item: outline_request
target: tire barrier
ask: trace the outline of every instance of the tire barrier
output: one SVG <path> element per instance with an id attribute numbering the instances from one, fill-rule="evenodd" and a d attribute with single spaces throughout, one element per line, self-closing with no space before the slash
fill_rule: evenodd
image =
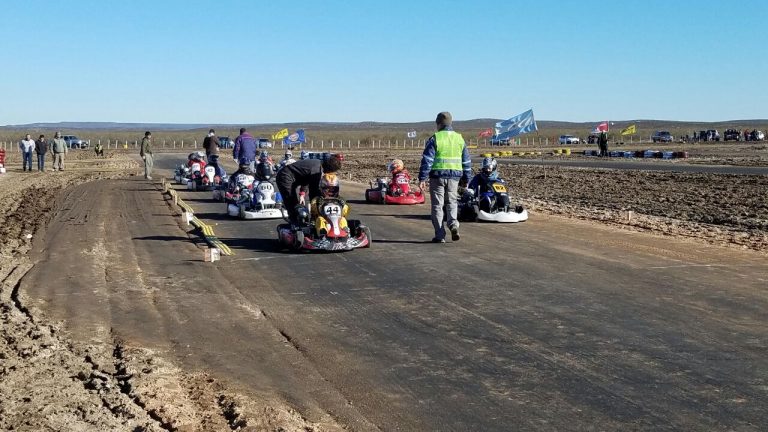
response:
<path id="1" fill-rule="evenodd" d="M 640 150 L 636 151 L 610 151 L 608 154 L 609 157 L 624 158 L 645 158 L 668 159 L 688 158 L 688 152 L 684 151 L 667 151 L 645 150 Z M 599 152 L 596 150 L 584 150 L 584 156 L 598 156 Z"/>
<path id="2" fill-rule="evenodd" d="M 174 203 L 180 207 L 187 215 L 187 221 L 197 229 L 200 230 L 205 241 L 213 248 L 217 248 L 222 255 L 230 256 L 234 254 L 229 247 L 216 237 L 212 227 L 196 217 L 192 208 L 179 197 L 175 189 L 169 188 L 166 179 L 162 178 L 163 191 L 169 194 Z"/>
<path id="3" fill-rule="evenodd" d="M 543 152 L 537 151 L 522 152 L 508 151 L 500 151 L 498 152 L 487 152 L 480 155 L 482 157 L 502 157 L 519 156 L 523 157 L 528 156 L 541 156 Z"/>

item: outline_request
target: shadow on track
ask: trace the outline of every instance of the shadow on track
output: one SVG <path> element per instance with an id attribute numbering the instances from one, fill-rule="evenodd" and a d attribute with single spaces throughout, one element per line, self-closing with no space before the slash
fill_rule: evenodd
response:
<path id="1" fill-rule="evenodd" d="M 373 239 L 373 243 L 379 243 L 406 244 L 423 244 L 432 243 L 431 240 L 398 240 L 378 239 Z"/>
<path id="2" fill-rule="evenodd" d="M 287 252 L 280 249 L 278 246 L 277 238 L 223 238 L 219 237 L 219 240 L 223 241 L 230 249 L 237 250 L 248 250 L 264 252 Z"/>

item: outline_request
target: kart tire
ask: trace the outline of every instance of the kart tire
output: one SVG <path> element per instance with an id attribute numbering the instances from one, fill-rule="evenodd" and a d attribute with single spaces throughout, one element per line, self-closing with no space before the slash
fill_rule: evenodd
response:
<path id="1" fill-rule="evenodd" d="M 371 248 L 372 243 L 373 239 L 372 238 L 370 229 L 366 226 L 363 226 L 362 229 L 366 236 L 368 241 L 367 244 L 362 248 Z"/>
<path id="2" fill-rule="evenodd" d="M 294 243 L 295 244 L 291 245 L 292 249 L 297 251 L 301 249 L 304 242 L 304 232 L 299 230 L 294 233 L 295 237 Z"/>

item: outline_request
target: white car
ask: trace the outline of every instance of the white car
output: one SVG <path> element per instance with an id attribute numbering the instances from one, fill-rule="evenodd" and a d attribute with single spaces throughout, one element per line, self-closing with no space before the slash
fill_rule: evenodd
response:
<path id="1" fill-rule="evenodd" d="M 559 137 L 559 143 L 562 144 L 566 145 L 579 144 L 580 142 L 580 138 L 569 135 L 563 135 Z"/>

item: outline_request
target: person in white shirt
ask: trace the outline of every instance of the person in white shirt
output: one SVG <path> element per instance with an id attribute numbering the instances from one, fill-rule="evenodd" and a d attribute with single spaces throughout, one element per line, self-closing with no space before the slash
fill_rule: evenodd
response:
<path id="1" fill-rule="evenodd" d="M 32 139 L 30 134 L 27 134 L 24 139 L 20 140 L 19 146 L 22 156 L 23 171 L 32 171 L 32 153 L 35 149 L 35 141 Z"/>

